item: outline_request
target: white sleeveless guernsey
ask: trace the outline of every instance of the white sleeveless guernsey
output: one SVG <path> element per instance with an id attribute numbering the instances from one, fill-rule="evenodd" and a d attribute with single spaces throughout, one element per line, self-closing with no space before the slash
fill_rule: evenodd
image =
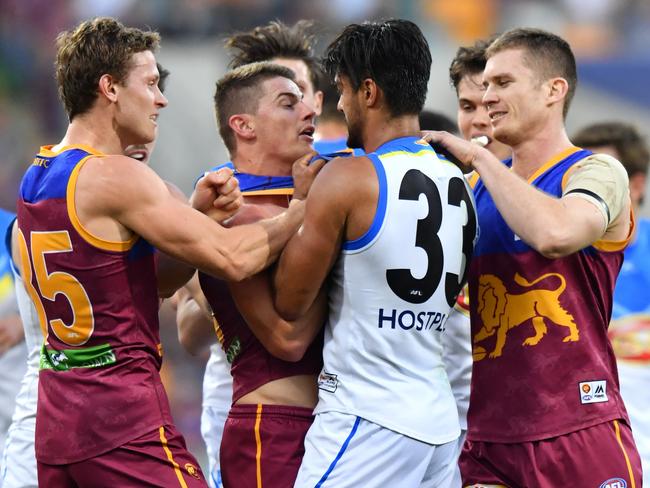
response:
<path id="1" fill-rule="evenodd" d="M 368 232 L 357 240 L 344 242 L 339 258 L 333 269 L 329 299 L 329 319 L 325 329 L 324 366 L 319 378 L 319 401 L 314 413 L 339 412 L 355 415 L 389 429 L 429 444 L 442 444 L 454 440 L 460 433 L 457 409 L 443 364 L 441 339 L 447 317 L 465 280 L 467 262 L 471 257 L 477 229 L 472 193 L 459 169 L 449 162 L 438 157 L 431 147 L 413 136 L 390 141 L 368 156 L 374 164 L 379 184 L 379 195 L 376 214 Z"/>

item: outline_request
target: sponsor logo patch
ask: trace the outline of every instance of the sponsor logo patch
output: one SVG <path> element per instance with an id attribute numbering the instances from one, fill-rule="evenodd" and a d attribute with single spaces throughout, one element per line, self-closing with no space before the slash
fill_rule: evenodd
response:
<path id="1" fill-rule="evenodd" d="M 333 393 L 335 392 L 338 386 L 338 382 L 337 375 L 328 373 L 324 371 L 320 373 L 318 380 L 318 387 L 319 389 Z"/>
<path id="2" fill-rule="evenodd" d="M 620 478 L 610 478 L 601 484 L 599 488 L 627 488 L 627 483 L 624 479 Z"/>
<path id="3" fill-rule="evenodd" d="M 583 382 L 579 383 L 579 391 L 582 404 L 599 403 L 608 401 L 606 390 L 606 380 L 598 380 L 600 381 Z"/>

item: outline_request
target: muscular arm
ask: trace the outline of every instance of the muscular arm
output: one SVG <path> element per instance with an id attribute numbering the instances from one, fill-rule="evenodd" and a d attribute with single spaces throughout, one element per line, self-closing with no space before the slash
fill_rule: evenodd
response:
<path id="1" fill-rule="evenodd" d="M 320 292 L 314 303 L 305 314 L 290 322 L 283 319 L 277 312 L 274 306 L 271 282 L 272 278 L 269 270 L 265 270 L 248 279 L 237 283 L 229 283 L 230 293 L 239 311 L 251 330 L 266 349 L 273 355 L 286 361 L 300 361 L 323 324 L 326 308 L 326 296 L 324 292 Z M 231 225 L 239 225 L 251 222 L 274 215 L 281 211 L 281 206 L 265 204 L 245 204 L 240 211 L 232 220 Z M 247 200 L 251 202 L 257 201 L 254 197 Z"/>
<path id="2" fill-rule="evenodd" d="M 265 270 L 242 282 L 229 284 L 230 291 L 239 311 L 252 331 L 265 348 L 273 355 L 286 361 L 300 361 L 323 325 L 326 311 L 326 296 L 324 292 L 319 293 L 310 308 L 301 316 L 292 321 L 285 320 L 279 315 L 274 306 L 271 285 L 271 275 L 269 270 Z"/>
<path id="3" fill-rule="evenodd" d="M 158 292 L 159 297 L 164 298 L 169 298 L 192 277 L 195 272 L 194 268 L 163 253 L 159 253 L 156 264 Z M 180 202 L 188 205 L 188 200 L 182 191 L 170 182 L 164 182 L 171 195 Z"/>
<path id="4" fill-rule="evenodd" d="M 275 306 L 282 317 L 290 321 L 304 314 L 310 309 L 338 256 L 341 244 L 345 234 L 346 225 L 349 226 L 348 215 L 353 194 L 357 204 L 362 200 L 367 189 L 368 173 L 363 172 L 363 164 L 359 164 L 358 158 L 350 158 L 345 161 L 333 160 L 323 169 L 316 179 L 307 200 L 304 223 L 300 230 L 291 238 L 281 255 L 274 278 Z"/>
<path id="5" fill-rule="evenodd" d="M 501 214 L 514 233 L 547 258 L 558 258 L 571 254 L 592 244 L 604 236 L 608 228 L 601 209 L 592 201 L 569 194 L 558 198 L 542 192 L 514 173 L 487 150 L 446 133 L 435 133 L 434 137 L 465 163 L 473 167 L 479 174 Z M 617 215 L 612 217 L 612 226 L 623 227 L 620 222 L 629 218 L 624 209 Z"/>
<path id="6" fill-rule="evenodd" d="M 276 259 L 282 247 L 299 226 L 304 212 L 303 203 L 295 200 L 288 210 L 275 218 L 227 230 L 206 216 L 177 200 L 170 194 L 162 180 L 149 168 L 129 158 L 121 156 L 111 156 L 105 158 L 89 160 L 80 172 L 75 201 L 77 208 L 82 210 L 87 219 L 101 219 L 105 221 L 118 223 L 143 237 L 161 251 L 209 274 L 233 281 L 239 281 L 258 272 Z"/>

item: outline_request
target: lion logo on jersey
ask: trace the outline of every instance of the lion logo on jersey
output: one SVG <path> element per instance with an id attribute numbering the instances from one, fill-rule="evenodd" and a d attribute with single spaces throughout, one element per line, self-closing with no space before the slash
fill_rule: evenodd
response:
<path id="1" fill-rule="evenodd" d="M 557 273 L 547 273 L 530 282 L 516 272 L 513 280 L 520 286 L 528 288 L 550 277 L 558 277 L 561 285 L 554 289 L 535 289 L 519 294 L 513 294 L 508 292 L 502 280 L 494 275 L 489 274 L 480 276 L 477 300 L 477 312 L 481 318 L 483 326 L 473 338 L 474 344 L 492 336 L 496 333 L 496 344 L 494 350 L 489 354 L 489 358 L 496 358 L 501 356 L 505 345 L 508 331 L 513 328 L 531 320 L 535 333 L 523 341 L 522 346 L 534 346 L 538 344 L 547 332 L 547 323 L 551 323 L 568 328 L 569 332 L 562 342 L 574 342 L 579 340 L 579 332 L 572 316 L 560 305 L 559 298 L 566 288 L 566 282 L 563 276 Z M 478 345 L 474 347 L 474 360 L 478 361 L 485 357 L 486 350 Z"/>

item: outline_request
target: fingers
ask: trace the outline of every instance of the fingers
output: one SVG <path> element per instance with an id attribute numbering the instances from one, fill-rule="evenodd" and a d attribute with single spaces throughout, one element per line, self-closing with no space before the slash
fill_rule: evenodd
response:
<path id="1" fill-rule="evenodd" d="M 228 168 L 221 168 L 220 170 L 214 171 L 209 174 L 211 182 L 216 186 L 220 186 L 225 184 L 233 177 L 233 173 L 232 169 Z"/>
<path id="2" fill-rule="evenodd" d="M 312 170 L 316 175 L 322 169 L 327 162 L 325 159 L 319 159 L 315 161 L 310 165 L 310 170 Z"/>
<path id="3" fill-rule="evenodd" d="M 440 142 L 443 136 L 447 132 L 439 131 L 433 131 L 427 130 L 429 131 L 421 131 L 420 133 L 421 137 L 420 141 L 428 143 L 436 142 Z"/>

